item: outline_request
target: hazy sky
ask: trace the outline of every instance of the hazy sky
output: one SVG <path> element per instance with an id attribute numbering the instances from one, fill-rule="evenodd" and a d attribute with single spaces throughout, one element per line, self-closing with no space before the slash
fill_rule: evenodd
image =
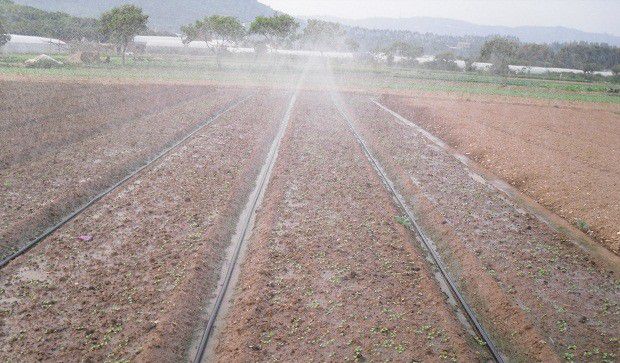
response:
<path id="1" fill-rule="evenodd" d="M 384 17 L 402 17 L 419 16 L 440 17 L 464 20 L 483 25 L 501 25 L 514 26 L 525 25 L 564 26 L 592 32 L 603 32 L 620 35 L 620 0 L 259 0 L 275 9 L 294 15 L 310 16 L 315 15 L 325 15 L 349 18 Z"/>

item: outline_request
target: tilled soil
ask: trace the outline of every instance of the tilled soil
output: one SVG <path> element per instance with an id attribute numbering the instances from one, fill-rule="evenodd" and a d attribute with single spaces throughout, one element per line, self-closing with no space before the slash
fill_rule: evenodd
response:
<path id="1" fill-rule="evenodd" d="M 385 95 L 381 100 L 390 108 L 415 122 L 440 137 L 461 152 L 468 155 L 538 202 L 589 234 L 601 244 L 616 254 L 620 253 L 620 184 L 620 126 L 619 109 L 611 107 L 600 109 L 577 105 L 542 105 L 496 101 L 485 102 L 479 99 L 448 99 L 425 97 L 402 97 Z"/>
<path id="2" fill-rule="evenodd" d="M 326 69 L 317 63 L 295 105 L 234 286 L 230 305 L 226 305 L 217 323 L 214 361 L 488 361 L 489 353 L 442 290 L 435 270 L 427 260 L 409 225 L 382 184 L 325 88 L 331 86 Z M 203 331 L 220 276 L 230 261 L 224 261 L 238 220 L 290 100 L 291 92 L 262 89 L 164 158 L 103 199 L 0 271 L 0 361 L 185 361 L 191 359 L 198 332 Z M 497 345 L 510 361 L 615 361 L 620 350 L 617 333 L 620 322 L 620 289 L 616 269 L 584 250 L 495 187 L 447 151 L 358 93 L 342 97 L 355 126 L 435 244 L 457 285 Z M 136 83 L 141 95 L 122 83 L 78 85 L 41 82 L 39 87 L 51 91 L 39 102 L 36 84 L 15 89 L 7 98 L 29 102 L 0 109 L 16 117 L 13 123 L 0 123 L 0 130 L 8 134 L 25 126 L 47 135 L 35 127 L 43 118 L 64 131 L 48 134 L 53 142 L 0 171 L 2 209 L 1 241 L 24 240 L 126 174 L 207 117 L 247 92 L 239 89 L 180 87 L 172 102 L 158 103 L 167 90 Z M 487 113 L 498 117 L 496 102 L 479 102 L 490 109 L 458 113 L 470 121 L 474 112 L 484 113 L 482 126 L 459 125 L 464 131 L 431 128 L 465 153 L 471 145 L 482 147 L 470 132 L 496 147 L 504 136 L 506 147 L 492 155 L 468 153 L 501 176 L 494 164 L 516 169 L 515 155 L 534 155 L 535 167 L 522 163 L 522 172 L 538 171 L 537 180 L 553 181 L 539 170 L 542 162 L 565 163 L 568 172 L 581 165 L 590 169 L 597 187 L 613 187 L 615 168 L 608 165 L 617 155 L 598 157 L 615 139 L 613 122 L 596 125 L 600 145 L 552 120 L 515 125 L 505 120 L 487 121 Z M 386 96 L 382 100 L 423 125 L 448 125 L 450 99 L 435 97 L 423 102 Z M 120 116 L 90 114 L 82 125 L 63 124 L 64 111 L 46 108 L 56 101 L 80 115 L 84 105 L 121 105 L 116 115 L 134 115 L 129 102 L 153 102 L 154 109 L 139 104 L 136 118 L 124 122 Z M 513 112 L 536 110 L 539 104 L 507 103 Z M 558 107 L 570 124 L 586 128 L 567 111 L 575 108 Z M 589 234 L 603 242 L 605 229 L 594 226 Z M 68 95 L 84 93 L 85 104 L 59 94 L 62 88 Z M 595 205 L 610 212 L 618 198 L 610 192 L 609 205 Z M 614 110 L 589 108 L 595 119 Z M 93 96 L 103 88 L 111 91 L 108 101 Z M 509 180 L 523 191 L 523 174 Z M 568 179 L 581 189 L 582 173 Z M 22 117 L 29 109 L 36 110 L 38 118 Z"/>
<path id="3" fill-rule="evenodd" d="M 554 353 L 565 360 L 613 360 L 619 350 L 617 330 L 620 325 L 620 290 L 616 276 L 593 258 L 542 222 L 519 207 L 444 150 L 438 147 L 412 128 L 399 123 L 397 119 L 371 102 L 368 97 L 353 96 L 348 98 L 350 107 L 363 134 L 427 229 L 433 236 L 453 275 L 458 278 L 459 285 L 500 344 L 501 348 L 511 357 L 529 361 L 550 361 Z"/>
<path id="4" fill-rule="evenodd" d="M 37 82 L 31 79 L 7 80 L 3 76 L 0 80 L 0 110 L 3 116 L 0 120 L 0 130 L 5 131 L 42 118 L 65 113 L 70 110 L 83 108 L 88 105 L 96 105 L 108 98 L 119 99 L 127 96 L 131 93 L 153 92 L 156 88 L 135 87 L 120 85 L 88 84 L 81 82 L 61 82 L 57 81 Z M 32 115 L 38 115 L 34 119 Z"/>
<path id="5" fill-rule="evenodd" d="M 233 304 L 227 315 L 225 327 L 219 336 L 215 361 L 327 361 L 394 360 L 398 361 L 447 360 L 469 361 L 485 359 L 486 353 L 461 324 L 440 290 L 430 267 L 415 246 L 417 242 L 406 228 L 397 222 L 399 212 L 333 104 L 328 92 L 302 92 L 295 107 L 265 198 L 257 217 L 246 258 L 242 266 Z"/>
<path id="6" fill-rule="evenodd" d="M 179 361 L 184 359 L 194 331 L 202 325 L 202 308 L 206 305 L 217 282 L 224 252 L 233 232 L 236 218 L 244 204 L 282 116 L 287 97 L 284 93 L 266 94 L 255 97 L 224 115 L 174 152 L 132 181 L 100 201 L 25 255 L 15 260 L 0 272 L 0 361 Z"/>
<path id="7" fill-rule="evenodd" d="M 3 191 L 0 195 L 0 234 L 1 248 L 0 257 L 4 257 L 41 233 L 47 228 L 59 222 L 67 214 L 122 178 L 199 124 L 248 92 L 240 89 L 224 89 L 212 90 L 203 88 L 201 92 L 187 99 L 176 98 L 176 104 L 167 104 L 157 109 L 158 105 L 113 103 L 103 108 L 93 109 L 91 114 L 78 121 L 84 125 L 77 128 L 60 126 L 74 121 L 67 119 L 57 120 L 41 126 L 54 134 L 59 127 L 65 131 L 64 140 L 51 149 L 27 162 L 20 162 L 0 171 L 0 179 L 4 183 L 0 187 Z M 155 111 L 143 112 L 147 107 L 156 107 Z M 3 149 L 9 148 L 11 144 L 3 144 Z M 179 96 L 188 95 L 178 90 Z M 134 108 L 140 112 L 127 111 Z M 131 116 L 135 118 L 117 118 Z M 66 140 L 73 138 L 72 143 Z"/>
<path id="8" fill-rule="evenodd" d="M 5 142 L 0 150 L 0 167 L 5 168 L 18 164 L 25 164 L 34 159 L 38 159 L 48 153 L 56 152 L 59 148 L 69 146 L 139 118 L 158 113 L 167 108 L 207 94 L 213 90 L 205 87 L 157 86 L 153 85 L 137 86 L 132 85 L 98 86 L 83 85 L 82 87 L 71 86 L 59 83 L 47 91 L 31 95 L 23 95 L 20 86 L 32 86 L 30 82 L 0 82 L 0 87 L 8 88 L 2 92 L 19 93 L 19 99 L 10 98 L 0 101 L 0 117 L 3 125 L 1 134 Z"/>

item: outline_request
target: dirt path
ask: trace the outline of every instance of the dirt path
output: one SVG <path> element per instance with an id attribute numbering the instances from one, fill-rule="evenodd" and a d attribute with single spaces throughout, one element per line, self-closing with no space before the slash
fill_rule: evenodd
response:
<path id="1" fill-rule="evenodd" d="M 233 304 L 217 347 L 216 361 L 308 360 L 343 361 L 387 359 L 403 361 L 452 359 L 469 361 L 482 359 L 486 353 L 464 329 L 439 289 L 428 264 L 415 248 L 412 236 L 397 220 L 399 213 L 333 104 L 328 92 L 302 92 L 292 117 L 265 199 L 258 215 L 246 259 L 243 264 Z"/>
<path id="2" fill-rule="evenodd" d="M 0 359 L 4 361 L 119 361 L 126 360 L 149 361 L 180 361 L 184 359 L 193 333 L 201 324 L 202 309 L 212 294 L 222 262 L 222 258 L 237 218 L 266 153 L 287 101 L 287 94 L 278 92 L 258 96 L 225 115 L 155 167 L 101 201 L 25 255 L 14 261 L 0 272 Z"/>
<path id="3" fill-rule="evenodd" d="M 47 228 L 57 223 L 69 213 L 103 190 L 112 185 L 170 144 L 186 134 L 193 128 L 247 92 L 239 89 L 221 89 L 178 104 L 156 113 L 124 122 L 117 126 L 55 150 L 24 164 L 19 164 L 0 171 L 0 179 L 4 184 L 0 186 L 3 191 L 0 195 L 0 257 L 3 258 L 40 234 Z"/>
<path id="4" fill-rule="evenodd" d="M 508 356 L 529 360 L 548 360 L 549 347 L 566 360 L 611 359 L 618 351 L 617 329 L 620 325 L 619 312 L 620 291 L 614 275 L 590 256 L 534 217 L 523 210 L 442 149 L 374 104 L 368 97 L 353 96 L 346 99 L 362 133 L 397 184 L 400 191 L 407 198 L 423 224 L 436 241 L 454 276 L 458 277 L 459 283 Z"/>

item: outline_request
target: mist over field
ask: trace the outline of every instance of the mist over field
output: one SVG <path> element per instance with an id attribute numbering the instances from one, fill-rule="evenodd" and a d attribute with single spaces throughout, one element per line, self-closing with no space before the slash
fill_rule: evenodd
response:
<path id="1" fill-rule="evenodd" d="M 587 18 L 605 24 L 616 3 L 592 0 L 591 11 L 569 16 L 563 9 L 547 15 L 532 1 L 499 0 L 476 14 L 470 8 L 479 1 L 451 1 L 464 8 L 433 14 L 439 4 L 420 1 L 352 2 L 255 0 L 103 1 L 0 0 L 0 361 L 15 362 L 48 361 L 180 362 L 355 361 L 613 362 L 618 358 L 620 323 L 620 187 L 620 50 L 617 36 L 574 29 Z M 585 4 L 572 1 L 567 6 L 576 9 Z"/>

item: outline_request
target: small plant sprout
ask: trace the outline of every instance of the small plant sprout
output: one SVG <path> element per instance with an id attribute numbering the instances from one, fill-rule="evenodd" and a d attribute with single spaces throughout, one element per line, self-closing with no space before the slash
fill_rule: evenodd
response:
<path id="1" fill-rule="evenodd" d="M 357 346 L 354 351 L 354 358 L 356 362 L 363 361 L 364 359 L 362 352 L 362 348 L 359 346 Z"/>
<path id="2" fill-rule="evenodd" d="M 590 231 L 590 227 L 588 223 L 585 221 L 581 219 L 577 219 L 574 224 L 578 227 L 577 228 L 586 233 Z"/>
<path id="3" fill-rule="evenodd" d="M 411 222 L 407 216 L 398 216 L 395 218 L 397 222 L 398 223 L 408 228 L 411 228 L 412 225 Z"/>
<path id="4" fill-rule="evenodd" d="M 559 331 L 562 332 L 566 332 L 568 326 L 566 321 L 565 320 L 561 320 L 557 322 L 557 326 Z"/>

